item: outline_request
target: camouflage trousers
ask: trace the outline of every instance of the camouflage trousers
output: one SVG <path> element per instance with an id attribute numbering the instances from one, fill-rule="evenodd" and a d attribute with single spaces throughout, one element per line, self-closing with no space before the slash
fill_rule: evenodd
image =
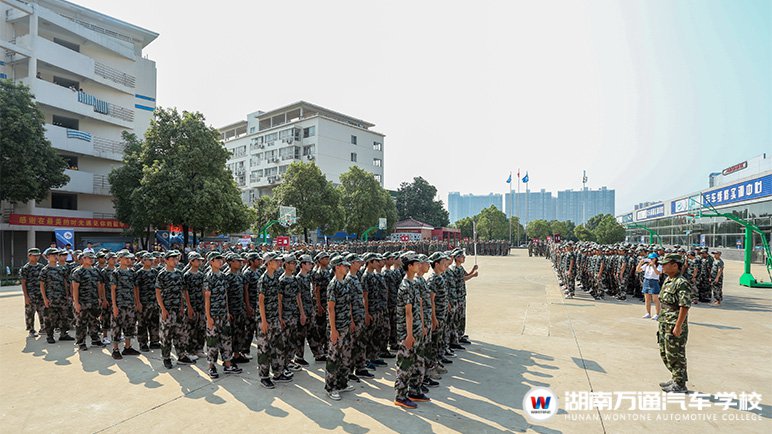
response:
<path id="1" fill-rule="evenodd" d="M 711 280 L 713 299 L 720 302 L 723 298 L 723 280 L 719 280 L 718 284 Z"/>
<path id="2" fill-rule="evenodd" d="M 233 353 L 243 353 L 247 351 L 251 345 L 251 341 L 248 341 L 247 328 L 248 319 L 245 311 L 243 310 L 234 313 L 231 322 Z"/>
<path id="3" fill-rule="evenodd" d="M 112 302 L 108 298 L 108 307 L 100 307 L 100 327 L 102 332 L 104 336 L 108 336 L 108 334 L 112 328 Z"/>
<path id="4" fill-rule="evenodd" d="M 100 330 L 99 325 L 99 316 L 102 309 L 96 305 L 81 305 L 81 309 L 79 314 L 77 314 L 76 321 L 76 340 L 77 344 L 84 344 L 86 335 L 88 332 L 93 340 L 98 340 L 98 334 Z"/>
<path id="5" fill-rule="evenodd" d="M 71 328 L 75 323 L 75 314 L 72 297 L 68 295 L 66 298 L 66 303 L 65 303 L 68 307 L 66 313 L 67 322 L 69 325 L 68 329 L 69 328 Z"/>
<path id="6" fill-rule="evenodd" d="M 575 293 L 575 277 L 566 273 L 565 278 L 566 290 L 568 294 L 573 296 Z"/>
<path id="7" fill-rule="evenodd" d="M 60 330 L 60 334 L 66 334 L 70 327 L 70 323 L 68 319 L 68 312 L 71 308 L 71 305 L 66 304 L 66 300 L 56 301 L 50 300 L 50 304 L 48 308 L 45 308 L 45 325 L 46 335 L 50 337 L 54 337 L 54 329 L 58 327 Z"/>
<path id="8" fill-rule="evenodd" d="M 313 317 L 307 315 L 305 324 L 298 323 L 298 327 L 297 340 L 292 344 L 294 345 L 291 349 L 294 355 L 299 358 L 304 358 L 305 348 L 305 342 L 306 342 Z"/>
<path id="9" fill-rule="evenodd" d="M 232 357 L 232 344 L 230 324 L 226 315 L 222 317 L 213 317 L 213 328 L 210 329 L 206 327 L 206 338 L 207 360 L 210 365 L 214 365 L 218 359 L 218 353 L 224 362 L 230 361 Z"/>
<path id="10" fill-rule="evenodd" d="M 430 350 L 431 338 L 431 334 L 427 333 L 425 336 L 420 332 L 414 345 L 415 357 L 415 362 L 410 377 L 409 388 L 412 390 L 419 390 L 426 376 L 426 372 L 429 367 L 428 358 Z"/>
<path id="11" fill-rule="evenodd" d="M 147 303 L 143 305 L 142 312 L 138 313 L 138 330 L 137 339 L 140 345 L 144 345 L 148 344 L 148 341 L 153 343 L 160 342 L 160 307 L 155 303 Z"/>
<path id="12" fill-rule="evenodd" d="M 697 280 L 698 295 L 700 300 L 710 300 L 711 296 L 712 289 L 710 280 L 705 279 Z"/>
<path id="13" fill-rule="evenodd" d="M 267 333 L 263 333 L 258 322 L 257 325 L 257 360 L 259 368 L 259 374 L 262 379 L 269 378 L 271 370 L 275 376 L 282 374 L 285 368 L 284 364 L 285 358 L 284 351 L 285 339 L 278 323 L 269 322 Z"/>
<path id="14" fill-rule="evenodd" d="M 41 330 L 45 330 L 45 319 L 44 304 L 42 300 L 38 300 L 34 298 L 30 297 L 30 303 L 25 305 L 25 311 L 24 309 L 25 319 L 25 325 L 27 331 L 35 331 L 34 322 L 35 324 L 35 313 L 37 315 Z"/>
<path id="15" fill-rule="evenodd" d="M 458 301 L 455 301 L 453 306 L 449 313 L 447 321 L 447 325 L 448 341 L 449 344 L 458 344 L 460 336 L 458 334 L 458 329 L 456 325 L 458 321 L 458 306 Z"/>
<path id="16" fill-rule="evenodd" d="M 398 347 L 397 335 L 396 318 L 396 306 L 388 308 L 388 321 L 389 327 L 388 342 L 392 350 Z"/>
<path id="17" fill-rule="evenodd" d="M 249 354 L 251 351 L 251 345 L 255 338 L 256 330 L 256 326 L 255 315 L 247 315 L 247 320 L 245 326 L 245 337 L 246 347 L 243 352 L 245 354 Z M 257 306 L 252 310 L 257 313 Z"/>
<path id="18" fill-rule="evenodd" d="M 444 317 L 438 317 L 438 326 L 436 330 L 432 333 L 432 351 L 434 352 L 432 358 L 437 362 L 443 357 L 448 345 L 446 318 Z"/>
<path id="19" fill-rule="evenodd" d="M 330 340 L 328 355 L 326 365 L 325 390 L 329 392 L 335 390 L 342 390 L 347 387 L 349 370 L 351 363 L 351 348 L 352 344 L 351 335 L 347 326 L 345 330 L 340 328 L 338 340 L 333 344 Z"/>
<path id="20" fill-rule="evenodd" d="M 309 345 L 314 357 L 319 357 L 327 354 L 327 343 L 330 341 L 327 333 L 327 317 L 326 313 L 319 314 L 316 310 L 308 330 L 307 338 Z"/>
<path id="21" fill-rule="evenodd" d="M 173 345 L 179 358 L 186 355 L 186 350 L 188 347 L 189 336 L 185 327 L 184 327 L 182 315 L 178 309 L 173 309 L 168 311 L 168 316 L 166 320 L 161 319 L 160 326 L 160 331 L 161 351 L 163 359 L 170 359 L 172 347 Z"/>
<path id="22" fill-rule="evenodd" d="M 661 357 L 666 367 L 671 373 L 673 381 L 677 384 L 684 386 L 688 380 L 687 370 L 686 347 L 688 336 L 688 324 L 682 325 L 682 332 L 681 336 L 677 337 L 672 334 L 673 323 L 660 322 L 658 328 L 657 336 L 659 347 Z"/>
<path id="23" fill-rule="evenodd" d="M 184 318 L 184 326 L 189 336 L 187 352 L 191 354 L 194 354 L 204 349 L 206 334 L 206 319 L 204 314 L 197 311 L 192 319 L 186 314 Z"/>
<path id="24" fill-rule="evenodd" d="M 352 372 L 358 369 L 365 369 L 366 365 L 366 354 L 368 333 L 363 320 L 357 325 L 353 333 L 350 333 L 351 347 L 351 355 L 350 359 L 349 372 Z"/>
<path id="25" fill-rule="evenodd" d="M 367 351 L 367 356 L 369 360 L 379 359 L 381 354 L 388 352 L 388 338 L 390 331 L 388 316 L 388 312 L 383 311 L 373 313 L 373 321 L 370 327 L 370 333 L 368 341 L 369 347 Z"/>
<path id="26" fill-rule="evenodd" d="M 127 339 L 129 339 L 135 336 L 136 328 L 136 310 L 132 306 L 131 308 L 121 307 L 118 311 L 118 315 L 116 318 L 113 314 L 111 323 L 112 333 L 112 340 L 115 344 L 120 340 L 122 335 Z"/>
<path id="27" fill-rule="evenodd" d="M 298 342 L 300 339 L 300 321 L 297 317 L 293 319 L 290 319 L 285 322 L 285 327 L 283 333 L 285 341 L 284 346 L 284 350 L 282 353 L 283 358 L 282 367 L 286 368 L 288 364 L 292 361 L 296 353 L 296 349 L 298 348 Z"/>
<path id="28" fill-rule="evenodd" d="M 457 315 L 455 325 L 458 339 L 462 338 L 465 334 L 466 328 L 466 296 L 458 302 L 457 311 Z"/>
<path id="29" fill-rule="evenodd" d="M 417 366 L 416 344 L 410 349 L 404 346 L 404 344 L 400 343 L 396 356 L 396 371 L 395 390 L 397 399 L 402 399 L 406 398 L 410 390 L 411 380 L 414 376 L 414 372 Z"/>

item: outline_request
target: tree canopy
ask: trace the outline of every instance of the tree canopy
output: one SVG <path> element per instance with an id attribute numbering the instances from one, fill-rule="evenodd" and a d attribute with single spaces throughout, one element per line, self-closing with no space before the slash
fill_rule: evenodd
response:
<path id="1" fill-rule="evenodd" d="M 7 200 L 14 203 L 32 200 L 43 200 L 50 189 L 64 186 L 69 180 L 69 176 L 63 173 L 67 166 L 66 162 L 59 156 L 45 137 L 44 118 L 28 88 L 24 85 L 8 79 L 0 79 L 0 176 L 0 200 Z"/>
<path id="2" fill-rule="evenodd" d="M 355 233 L 361 237 L 364 231 L 378 223 L 378 219 L 382 217 L 387 219 L 389 231 L 393 230 L 397 217 L 397 213 L 395 204 L 388 192 L 383 189 L 372 173 L 365 171 L 357 166 L 353 166 L 340 176 L 340 184 L 338 188 L 342 207 L 344 211 L 343 222 L 344 229 L 350 233 Z"/>
<path id="3" fill-rule="evenodd" d="M 449 225 L 449 216 L 448 211 L 444 209 L 443 202 L 435 198 L 437 194 L 437 189 L 425 179 L 419 176 L 414 178 L 412 182 L 402 182 L 397 192 L 396 208 L 397 207 L 398 218 L 401 220 L 413 218 L 431 225 L 435 227 L 441 227 Z"/>

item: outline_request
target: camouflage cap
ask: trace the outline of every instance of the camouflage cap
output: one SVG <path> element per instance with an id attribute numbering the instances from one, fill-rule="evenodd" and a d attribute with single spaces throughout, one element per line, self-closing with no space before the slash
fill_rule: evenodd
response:
<path id="1" fill-rule="evenodd" d="M 28 248 L 27 254 L 30 255 L 39 256 L 41 253 L 39 249 L 37 248 L 30 248 L 29 250 Z"/>
<path id="2" fill-rule="evenodd" d="M 684 262 L 683 258 L 681 255 L 674 253 L 669 253 L 671 254 L 666 254 L 660 262 L 663 265 L 671 262 L 682 263 Z"/>
<path id="3" fill-rule="evenodd" d="M 266 262 L 277 259 L 281 259 L 277 253 L 273 252 L 267 252 L 263 254 L 263 260 Z"/>
<path id="4" fill-rule="evenodd" d="M 464 251 L 464 250 L 459 248 L 452 251 L 450 256 L 453 258 L 460 256 L 464 256 L 465 257 L 466 255 Z"/>
<path id="5" fill-rule="evenodd" d="M 334 267 L 341 265 L 346 266 L 350 266 L 350 263 L 345 260 L 346 259 L 341 256 L 338 255 L 332 258 L 331 257 L 330 265 Z"/>
<path id="6" fill-rule="evenodd" d="M 43 255 L 47 256 L 52 255 L 57 255 L 58 253 L 58 249 L 50 247 L 43 252 Z"/>
<path id="7" fill-rule="evenodd" d="M 322 251 L 323 252 L 319 252 L 314 258 L 314 261 L 317 262 L 325 258 L 330 257 L 329 253 Z"/>
<path id="8" fill-rule="evenodd" d="M 418 260 L 418 255 L 413 252 L 409 251 L 401 255 L 401 258 L 403 262 L 408 263 L 413 262 L 417 262 Z"/>
<path id="9" fill-rule="evenodd" d="M 175 257 L 179 257 L 180 255 L 180 253 L 178 251 L 174 250 L 168 250 L 163 256 L 164 259 L 169 259 Z"/>
<path id="10" fill-rule="evenodd" d="M 116 257 L 121 258 L 133 258 L 135 257 L 132 253 L 127 250 L 120 250 L 116 255 Z"/>
<path id="11" fill-rule="evenodd" d="M 224 259 L 224 258 L 221 252 L 217 251 L 212 251 L 207 254 L 207 260 L 210 261 L 214 260 L 215 259 Z"/>
<path id="12" fill-rule="evenodd" d="M 344 258 L 347 262 L 351 263 L 356 261 L 357 262 L 363 262 L 363 258 L 360 256 L 354 253 L 350 253 L 346 255 L 345 254 Z"/>
<path id="13" fill-rule="evenodd" d="M 419 262 L 424 263 L 429 263 L 429 260 L 427 256 L 423 254 L 419 254 L 417 257 Z"/>
<path id="14" fill-rule="evenodd" d="M 299 257 L 299 262 L 302 263 L 313 263 L 313 258 L 308 254 L 304 254 Z"/>
<path id="15" fill-rule="evenodd" d="M 81 253 L 79 256 L 83 258 L 90 258 L 94 259 L 95 258 L 95 254 L 92 252 L 84 252 L 86 253 Z"/>
<path id="16" fill-rule="evenodd" d="M 203 259 L 201 255 L 198 252 L 192 251 L 187 254 L 188 261 L 190 261 L 198 259 Z"/>
<path id="17" fill-rule="evenodd" d="M 141 256 L 143 260 L 152 260 L 154 257 L 153 253 L 149 252 L 145 253 Z"/>
<path id="18" fill-rule="evenodd" d="M 106 258 L 108 259 L 116 257 L 116 254 L 113 252 L 107 252 L 105 255 Z"/>
<path id="19" fill-rule="evenodd" d="M 434 253 L 428 257 L 428 260 L 433 263 L 434 262 L 445 259 L 449 259 L 449 257 L 442 252 L 436 252 Z"/>
<path id="20" fill-rule="evenodd" d="M 297 259 L 295 255 L 290 253 L 283 255 L 282 259 L 284 263 L 298 262 L 297 261 Z"/>
<path id="21" fill-rule="evenodd" d="M 251 252 L 246 255 L 246 259 L 249 260 L 263 260 L 258 252 Z"/>

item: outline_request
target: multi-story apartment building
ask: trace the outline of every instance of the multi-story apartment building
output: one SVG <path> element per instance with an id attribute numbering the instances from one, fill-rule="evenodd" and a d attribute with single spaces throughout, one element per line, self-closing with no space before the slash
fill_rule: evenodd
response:
<path id="1" fill-rule="evenodd" d="M 20 204 L 2 203 L 2 249 L 4 265 L 16 265 L 24 261 L 26 248 L 34 246 L 47 246 L 54 238 L 54 229 L 74 228 L 73 246 L 80 247 L 87 242 L 121 242 L 122 223 L 116 220 L 107 176 L 112 168 L 121 164 L 124 146 L 120 136 L 124 130 L 142 137 L 148 127 L 156 104 L 156 63 L 143 56 L 142 50 L 157 37 L 156 33 L 63 0 L 38 0 L 34 1 L 2 0 L 0 4 L 0 77 L 22 83 L 29 87 L 44 115 L 46 137 L 68 164 L 66 174 L 71 178 L 67 184 L 48 193 L 43 201 Z"/>
<path id="2" fill-rule="evenodd" d="M 224 146 L 233 154 L 227 163 L 242 193 L 242 200 L 249 205 L 260 196 L 269 195 L 280 182 L 289 165 L 295 161 L 314 162 L 331 182 L 338 184 L 340 175 L 355 165 L 371 173 L 383 186 L 384 160 L 384 135 L 370 129 L 374 124 L 309 103 L 302 101 L 267 112 L 259 111 L 247 115 L 247 119 L 220 128 Z"/>
<path id="3" fill-rule="evenodd" d="M 502 210 L 502 194 L 492 194 L 484 195 L 462 194 L 458 192 L 450 192 L 448 195 L 448 208 L 450 221 L 455 222 L 466 217 L 472 217 L 476 215 L 484 209 L 492 205 L 501 211 L 503 211 L 509 215 L 509 210 Z"/>

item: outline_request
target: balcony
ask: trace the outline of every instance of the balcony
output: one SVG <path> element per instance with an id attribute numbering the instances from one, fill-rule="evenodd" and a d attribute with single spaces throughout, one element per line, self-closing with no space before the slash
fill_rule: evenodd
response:
<path id="1" fill-rule="evenodd" d="M 40 104 L 61 109 L 86 117 L 117 125 L 127 129 L 133 129 L 133 111 L 104 101 L 84 92 L 78 92 L 44 80 L 27 77 L 20 81 L 29 87 L 32 93 Z"/>
<path id="2" fill-rule="evenodd" d="M 99 195 L 110 195 L 110 186 L 109 181 L 107 175 L 93 175 L 93 193 Z"/>
<path id="3" fill-rule="evenodd" d="M 82 77 L 128 94 L 133 95 L 136 82 L 136 78 L 117 69 L 96 61 L 92 58 L 67 48 L 42 37 L 35 37 L 35 52 L 39 60 Z M 24 48 L 31 49 L 33 35 L 27 34 L 16 39 L 16 45 Z"/>
<path id="4" fill-rule="evenodd" d="M 102 195 L 110 195 L 110 186 L 107 175 L 101 175 L 75 170 L 67 169 L 63 172 L 70 177 L 70 181 L 66 185 L 54 190 L 58 191 Z"/>
<path id="5" fill-rule="evenodd" d="M 125 149 L 125 145 L 122 141 L 94 136 L 89 132 L 64 128 L 50 124 L 45 125 L 46 130 L 45 135 L 55 149 L 57 149 L 83 155 L 89 155 L 117 161 L 121 161 L 123 157 L 123 153 Z"/>

